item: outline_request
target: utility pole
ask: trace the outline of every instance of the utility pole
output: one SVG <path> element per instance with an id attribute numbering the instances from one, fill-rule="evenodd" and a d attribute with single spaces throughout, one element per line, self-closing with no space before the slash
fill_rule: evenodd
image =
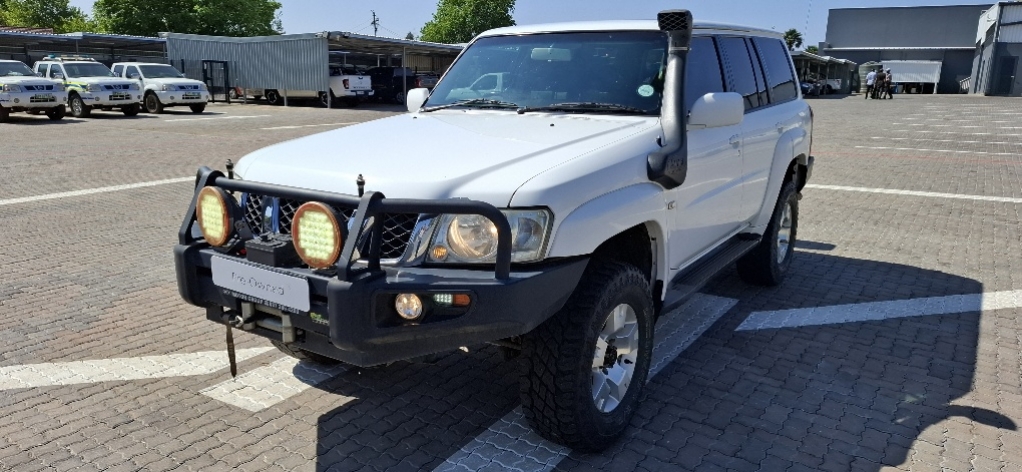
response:
<path id="1" fill-rule="evenodd" d="M 374 36 L 377 36 L 379 25 L 379 20 L 375 13 L 375 11 L 371 11 L 373 16 L 373 20 L 371 24 L 373 25 L 374 29 Z"/>

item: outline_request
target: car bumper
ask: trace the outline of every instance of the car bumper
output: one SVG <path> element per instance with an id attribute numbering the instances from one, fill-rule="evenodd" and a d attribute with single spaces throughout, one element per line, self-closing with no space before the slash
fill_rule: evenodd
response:
<path id="1" fill-rule="evenodd" d="M 87 92 L 79 94 L 85 104 L 92 107 L 120 107 L 129 106 L 140 103 L 142 99 L 141 91 L 133 90 L 128 92 L 128 98 L 112 99 L 115 95 L 110 92 Z"/>
<path id="2" fill-rule="evenodd" d="M 197 92 L 183 91 L 161 91 L 155 92 L 163 105 L 171 105 L 180 104 L 189 105 L 200 104 L 208 102 L 210 98 L 209 93 L 206 91 Z M 198 93 L 198 96 L 191 96 L 194 98 L 185 98 L 183 95 L 187 93 Z"/>
<path id="3" fill-rule="evenodd" d="M 47 109 L 67 104 L 68 96 L 67 92 L 19 92 L 17 93 L 0 93 L 0 106 L 7 108 L 42 109 Z M 46 96 L 45 101 L 39 98 L 40 95 Z M 52 101 L 49 99 L 52 95 Z"/>
<path id="4" fill-rule="evenodd" d="M 358 366 L 375 365 L 517 336 L 531 331 L 563 306 L 581 278 L 589 259 L 585 257 L 564 259 L 511 269 L 512 237 L 510 222 L 498 209 L 486 203 L 459 199 L 418 200 L 390 199 L 371 191 L 360 197 L 233 179 L 203 167 L 196 178 L 196 194 L 180 229 L 174 252 L 178 288 L 185 301 L 205 309 L 209 320 L 230 325 Z M 354 210 L 346 227 L 363 229 L 344 235 L 344 246 L 336 263 L 325 271 L 298 268 L 273 260 L 256 264 L 257 251 L 239 250 L 252 245 L 246 222 L 238 221 L 230 248 L 212 248 L 202 239 L 195 220 L 199 189 L 209 186 L 224 190 L 299 201 L 315 201 L 340 209 Z M 413 214 L 476 214 L 493 221 L 497 236 L 496 262 L 486 268 L 422 267 L 391 267 L 380 265 L 381 227 L 372 223 L 383 215 L 396 213 Z M 410 322 L 400 317 L 394 307 L 397 294 L 416 294 L 423 302 L 423 315 Z M 456 295 L 468 295 L 468 303 L 456 308 L 450 301 Z M 359 241 L 368 241 L 359 250 Z"/>

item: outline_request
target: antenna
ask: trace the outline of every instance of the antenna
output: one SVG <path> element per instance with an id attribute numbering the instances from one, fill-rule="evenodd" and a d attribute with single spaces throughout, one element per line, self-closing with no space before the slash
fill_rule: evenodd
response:
<path id="1" fill-rule="evenodd" d="M 379 20 L 375 13 L 375 11 L 371 11 L 373 16 L 372 25 L 374 29 L 374 36 L 377 36 L 378 31 L 379 27 Z"/>

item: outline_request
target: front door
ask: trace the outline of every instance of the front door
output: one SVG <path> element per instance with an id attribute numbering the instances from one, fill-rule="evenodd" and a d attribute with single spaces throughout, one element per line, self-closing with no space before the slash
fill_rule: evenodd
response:
<path id="1" fill-rule="evenodd" d="M 998 64 L 997 75 L 997 86 L 994 93 L 997 95 L 1012 95 L 1016 75 L 1016 71 L 1018 58 L 1013 56 L 1011 57 L 1001 57 Z"/>

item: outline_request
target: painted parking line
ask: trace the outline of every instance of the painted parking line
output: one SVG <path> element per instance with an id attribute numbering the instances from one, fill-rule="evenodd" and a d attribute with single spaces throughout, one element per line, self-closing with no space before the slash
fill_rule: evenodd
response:
<path id="1" fill-rule="evenodd" d="M 0 390 L 119 381 L 137 380 L 212 374 L 228 367 L 227 354 L 223 351 L 212 351 L 186 354 L 174 354 L 170 355 L 39 364 L 34 364 L 0 367 Z M 274 349 L 267 347 L 236 350 L 236 360 L 243 361 Z"/>
<path id="2" fill-rule="evenodd" d="M 263 130 L 282 130 L 297 129 L 313 127 L 341 126 L 345 126 L 357 124 L 356 122 L 344 122 L 342 123 L 316 124 L 286 126 L 282 126 L 261 128 L 259 129 Z"/>
<path id="3" fill-rule="evenodd" d="M 1007 145 L 1022 145 L 1022 143 L 1015 141 L 1010 142 L 981 140 L 968 140 L 946 139 L 924 138 L 892 137 L 871 137 L 871 139 L 878 140 L 910 141 L 937 142 L 969 143 L 970 144 L 984 144 Z"/>
<path id="4" fill-rule="evenodd" d="M 526 472 L 549 472 L 570 453 L 569 449 L 541 438 L 529 428 L 520 408 L 515 408 L 437 467 L 434 471 L 474 471 L 485 467 Z M 648 379 L 650 380 L 694 342 L 711 326 L 738 302 L 734 299 L 698 294 L 683 306 L 662 317 L 659 321 L 655 332 L 653 356 Z"/>
<path id="5" fill-rule="evenodd" d="M 979 136 L 1022 136 L 1022 134 L 1001 133 L 983 132 L 965 132 L 947 131 L 925 130 L 919 130 L 895 129 L 891 129 L 890 132 L 895 133 L 910 133 L 931 134 L 954 135 Z"/>
<path id="6" fill-rule="evenodd" d="M 919 197 L 940 198 L 979 201 L 1022 204 L 1022 198 L 993 196 L 974 195 L 904 190 L 896 189 L 874 188 L 813 184 L 808 184 L 804 187 L 811 189 L 868 193 Z"/>
<path id="7" fill-rule="evenodd" d="M 241 115 L 237 116 L 210 117 L 200 118 L 191 118 L 169 119 L 161 120 L 161 122 L 166 123 L 177 122 L 198 121 L 221 120 L 230 120 L 245 119 L 262 118 L 269 117 L 272 115 Z"/>
<path id="8" fill-rule="evenodd" d="M 979 151 L 957 150 L 932 149 L 916 148 L 894 147 L 867 146 L 854 146 L 854 148 L 859 149 L 884 150 L 911 151 L 941 153 L 964 154 L 991 155 L 1012 156 L 1017 156 L 1021 153 L 1015 152 L 993 152 Z"/>
<path id="9" fill-rule="evenodd" d="M 345 369 L 339 366 L 326 367 L 307 362 L 300 362 L 296 359 L 288 357 L 276 361 L 268 365 L 251 370 L 238 376 L 202 390 L 200 393 L 214 399 L 254 412 L 260 411 L 294 396 L 312 387 L 343 373 Z M 338 396 L 342 405 L 352 401 L 353 397 Z"/>
<path id="10" fill-rule="evenodd" d="M 183 178 L 166 179 L 154 181 L 136 183 L 80 190 L 15 198 L 0 200 L 0 206 L 12 205 L 17 204 L 76 197 L 127 190 L 170 184 L 188 182 L 193 182 L 195 177 L 181 177 Z"/>
<path id="11" fill-rule="evenodd" d="M 874 302 L 818 307 L 785 310 L 752 312 L 735 331 L 742 331 L 828 325 L 859 322 L 878 321 L 901 318 L 987 311 L 1022 307 L 1022 290 L 1014 290 L 976 294 L 921 298 L 880 302 Z"/>
<path id="12" fill-rule="evenodd" d="M 950 122 L 964 122 L 962 123 L 974 122 L 977 120 L 971 119 L 966 120 L 958 119 L 936 118 L 917 118 L 907 117 L 902 119 L 906 120 L 917 121 L 927 121 Z M 1011 120 L 985 120 L 985 122 L 990 123 L 1012 123 L 1016 121 Z"/>

